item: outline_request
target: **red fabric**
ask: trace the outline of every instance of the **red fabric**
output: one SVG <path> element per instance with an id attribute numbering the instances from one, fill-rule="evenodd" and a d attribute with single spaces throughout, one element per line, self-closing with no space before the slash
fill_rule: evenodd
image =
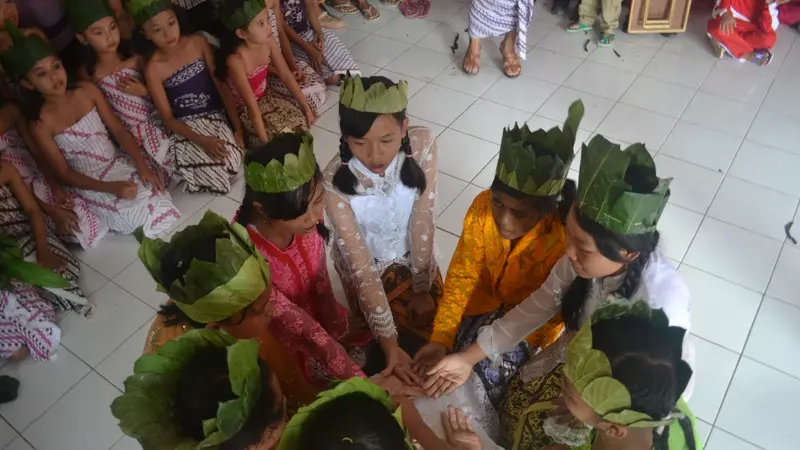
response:
<path id="1" fill-rule="evenodd" d="M 264 255 L 270 266 L 272 286 L 270 297 L 270 304 L 273 310 L 269 330 L 298 361 L 307 379 L 314 384 L 320 382 L 311 378 L 310 359 L 316 360 L 322 367 L 326 375 L 332 379 L 345 380 L 355 377 L 366 377 L 337 340 L 345 336 L 348 329 L 348 311 L 335 299 L 328 275 L 325 257 L 325 242 L 317 232 L 302 236 L 296 236 L 288 248 L 281 250 L 255 230 L 251 225 L 247 229 L 254 246 Z M 327 388 L 324 384 L 317 388 Z"/>
<path id="2" fill-rule="evenodd" d="M 796 0 L 779 6 L 777 11 L 779 12 L 778 17 L 781 24 L 792 26 L 800 22 L 800 0 Z"/>
<path id="3" fill-rule="evenodd" d="M 710 35 L 725 47 L 735 58 L 740 59 L 757 49 L 771 49 L 775 43 L 776 39 L 776 33 L 769 27 L 765 29 L 760 24 L 736 20 L 736 25 L 734 31 L 729 35 L 723 35 L 720 31 L 721 18 L 717 17 L 708 22 L 707 31 Z"/>

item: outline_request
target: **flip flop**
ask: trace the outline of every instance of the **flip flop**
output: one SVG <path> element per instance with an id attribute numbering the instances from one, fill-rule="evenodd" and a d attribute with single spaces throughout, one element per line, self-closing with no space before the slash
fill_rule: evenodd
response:
<path id="1" fill-rule="evenodd" d="M 519 77 L 521 74 L 522 69 L 520 59 L 516 54 L 507 56 L 503 54 L 503 73 L 506 77 L 511 79 Z M 512 75 L 511 70 L 515 69 L 516 73 Z M 502 47 L 501 52 L 502 54 Z"/>
<path id="2" fill-rule="evenodd" d="M 601 34 L 597 44 L 600 47 L 610 47 L 612 46 L 615 39 L 615 34 L 611 33 L 607 33 L 603 32 Z"/>
<path id="3" fill-rule="evenodd" d="M 709 42 L 712 48 L 712 51 L 714 55 L 717 59 L 723 59 L 725 52 L 725 51 L 721 44 L 715 39 L 710 36 L 709 37 Z"/>
<path id="4" fill-rule="evenodd" d="M 323 10 L 323 11 L 319 18 L 320 23 L 323 28 L 332 29 L 341 29 L 345 27 L 344 22 L 340 19 L 330 16 L 327 12 Z"/>
<path id="5" fill-rule="evenodd" d="M 372 21 L 377 20 L 380 16 L 380 12 L 375 6 L 371 5 L 367 8 L 361 9 L 360 11 L 365 20 Z"/>
<path id="6" fill-rule="evenodd" d="M 348 1 L 347 2 L 336 4 L 333 2 L 331 2 L 331 6 L 338 12 L 345 15 L 350 15 L 358 13 L 359 9 Z"/>
<path id="7" fill-rule="evenodd" d="M 568 26 L 565 30 L 567 33 L 572 33 L 587 32 L 592 30 L 592 26 L 579 23 L 573 23 Z"/>

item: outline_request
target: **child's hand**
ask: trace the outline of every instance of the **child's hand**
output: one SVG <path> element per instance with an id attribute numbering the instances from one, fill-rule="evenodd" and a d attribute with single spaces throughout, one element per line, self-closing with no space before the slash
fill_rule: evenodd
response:
<path id="1" fill-rule="evenodd" d="M 59 186 L 51 187 L 51 193 L 52 193 L 55 205 L 64 208 L 71 210 L 74 204 L 73 199 Z"/>
<path id="2" fill-rule="evenodd" d="M 138 174 L 140 178 L 145 185 L 150 185 L 155 193 L 163 193 L 165 189 L 164 185 L 161 179 L 148 167 L 143 167 L 138 170 Z"/>
<path id="3" fill-rule="evenodd" d="M 313 42 L 314 47 L 319 51 L 322 52 L 324 51 L 324 37 L 322 33 L 316 33 L 316 36 Z"/>
<path id="4" fill-rule="evenodd" d="M 723 35 L 731 35 L 734 31 L 736 24 L 736 20 L 731 13 L 725 12 L 721 17 L 720 30 Z"/>
<path id="5" fill-rule="evenodd" d="M 54 205 L 46 211 L 47 215 L 52 219 L 58 232 L 65 234 L 71 234 L 79 231 L 79 222 L 75 213 L 70 209 L 66 209 L 56 205 Z"/>
<path id="6" fill-rule="evenodd" d="M 441 415 L 442 423 L 447 441 L 455 450 L 482 450 L 482 445 L 470 421 L 461 410 L 450 405 L 446 411 L 443 411 Z"/>
<path id="7" fill-rule="evenodd" d="M 123 199 L 132 199 L 136 197 L 137 191 L 137 186 L 135 182 L 131 181 L 118 181 L 116 182 L 112 182 L 112 193 L 119 197 Z"/>
<path id="8" fill-rule="evenodd" d="M 132 95 L 143 97 L 145 97 L 149 95 L 147 88 L 143 82 L 137 78 L 130 76 L 124 75 L 118 78 L 118 84 L 121 90 L 126 93 Z"/>
<path id="9" fill-rule="evenodd" d="M 244 149 L 245 147 L 245 143 L 243 133 L 241 130 L 234 132 L 234 137 L 236 142 L 239 147 L 239 148 Z"/>
<path id="10" fill-rule="evenodd" d="M 217 138 L 206 136 L 200 143 L 201 147 L 213 158 L 218 159 L 223 159 L 226 157 L 227 153 L 223 142 Z"/>
<path id="11" fill-rule="evenodd" d="M 305 80 L 305 74 L 303 71 L 299 70 L 294 70 L 292 73 L 293 76 L 298 83 L 298 84 L 302 84 Z"/>
<path id="12" fill-rule="evenodd" d="M 309 127 L 313 125 L 316 121 L 316 117 L 312 108 L 308 105 L 304 105 L 302 109 L 306 119 Z"/>
<path id="13" fill-rule="evenodd" d="M 312 47 L 308 49 L 307 53 L 309 57 L 309 61 L 313 69 L 317 72 L 321 74 L 322 72 L 322 67 L 324 63 L 323 53 L 315 48 L 317 47 Z"/>
<path id="14" fill-rule="evenodd" d="M 46 246 L 44 246 L 36 249 L 36 261 L 40 266 L 54 270 L 57 270 L 61 268 L 65 265 L 65 261 L 61 259 L 54 255 L 52 251 Z"/>

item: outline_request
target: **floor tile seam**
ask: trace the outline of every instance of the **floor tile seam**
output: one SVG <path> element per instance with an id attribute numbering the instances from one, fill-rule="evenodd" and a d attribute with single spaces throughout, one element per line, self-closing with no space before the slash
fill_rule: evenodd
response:
<path id="1" fill-rule="evenodd" d="M 733 223 L 725 219 L 716 216 L 711 213 L 710 210 L 713 205 L 713 200 L 706 214 L 710 218 L 743 231 L 754 234 L 760 237 L 768 239 L 771 241 L 779 243 L 782 245 L 787 242 L 787 238 L 777 239 L 774 237 L 763 233 L 759 231 L 755 231 L 738 224 Z M 791 195 L 795 200 L 795 214 L 797 210 L 797 204 L 800 203 L 800 198 L 793 195 Z M 733 179 L 738 179 L 745 182 L 750 183 L 749 181 L 740 179 L 732 176 Z M 786 195 L 788 194 L 772 190 L 774 192 Z M 787 220 L 792 221 L 794 216 L 793 216 Z M 689 210 L 697 214 L 701 214 L 695 211 Z M 721 181 L 719 189 L 721 189 L 722 183 Z M 683 207 L 685 209 L 689 209 L 684 207 Z"/>
<path id="2" fill-rule="evenodd" d="M 720 426 L 714 425 L 712 427 L 712 433 L 714 428 L 720 429 L 721 430 L 733 436 L 737 439 L 750 445 L 751 445 L 756 448 L 762 450 L 767 450 L 767 449 L 739 436 L 733 432 L 730 431 Z M 710 439 L 710 434 L 709 437 Z"/>
<path id="3" fill-rule="evenodd" d="M 49 406 L 40 414 L 30 421 L 30 422 L 22 431 L 18 431 L 19 435 L 24 437 L 24 433 L 28 430 L 37 422 L 42 418 L 58 403 L 79 384 L 90 375 L 93 371 L 90 365 L 81 359 L 76 355 L 72 352 L 70 352 L 85 364 L 90 369 L 73 384 L 67 389 Z M 27 442 L 28 440 L 26 437 L 25 439 Z"/>
<path id="4" fill-rule="evenodd" d="M 152 320 L 159 314 L 156 312 L 153 317 L 152 317 L 146 321 L 134 331 L 131 335 L 126 338 L 110 353 L 106 356 L 94 367 L 91 368 L 110 383 L 116 387 L 113 382 L 105 377 L 102 373 L 101 373 L 96 369 L 99 367 L 118 351 L 124 344 L 143 328 L 148 327 L 152 325 Z M 143 342 L 142 346 L 146 345 Z"/>
<path id="5" fill-rule="evenodd" d="M 760 312 L 764 304 L 764 294 L 761 299 L 755 313 L 753 323 L 751 324 L 744 341 L 744 345 L 742 351 L 739 355 L 738 359 L 733 371 L 733 374 L 727 385 L 720 404 L 714 419 L 714 426 L 715 426 L 728 394 L 734 378 L 744 356 L 744 352 L 746 348 L 753 331 L 754 326 Z M 771 270 L 769 279 L 767 280 L 766 287 L 768 288 L 774 276 L 777 265 L 783 250 L 783 246 L 781 246 L 776 259 Z M 752 360 L 771 368 L 771 366 L 767 365 L 748 357 L 748 359 Z M 785 373 L 777 369 L 772 368 L 780 372 Z M 792 376 L 793 379 L 799 379 L 796 377 Z"/>

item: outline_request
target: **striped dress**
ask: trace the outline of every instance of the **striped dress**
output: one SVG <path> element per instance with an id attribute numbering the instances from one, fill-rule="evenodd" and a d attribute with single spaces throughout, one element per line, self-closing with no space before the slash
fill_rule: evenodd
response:
<path id="1" fill-rule="evenodd" d="M 117 72 L 110 74 L 97 82 L 98 87 L 103 93 L 116 113 L 146 153 L 150 167 L 159 175 L 166 184 L 175 170 L 175 157 L 172 143 L 158 116 L 151 98 L 129 94 L 120 89 L 119 80 L 123 77 L 132 77 L 144 82 L 142 75 L 139 71 L 131 68 L 126 68 Z"/>
<path id="2" fill-rule="evenodd" d="M 8 358 L 23 346 L 27 346 L 33 358 L 39 360 L 48 360 L 54 353 L 60 343 L 61 331 L 56 324 L 56 311 L 73 311 L 85 316 L 90 315 L 92 309 L 79 287 L 79 261 L 69 252 L 61 241 L 48 231 L 46 238 L 51 252 L 66 263 L 57 272 L 69 282 L 67 289 L 45 289 L 12 280 L 10 289 L 0 291 L 0 359 Z M 0 228 L 5 235 L 16 239 L 23 256 L 28 261 L 35 262 L 36 245 L 28 217 L 8 186 L 2 185 L 0 189 Z"/>
<path id="3" fill-rule="evenodd" d="M 517 55 L 522 59 L 526 59 L 527 41 L 527 31 L 534 14 L 534 0 L 470 0 L 468 32 L 471 38 L 482 39 L 497 36 L 502 36 L 513 31 L 517 30 L 516 45 Z"/>
<path id="4" fill-rule="evenodd" d="M 204 191 L 221 194 L 229 193 L 231 186 L 230 177 L 238 174 L 241 167 L 242 151 L 238 146 L 224 110 L 221 99 L 204 59 L 201 58 L 185 65 L 169 76 L 163 83 L 174 117 L 181 121 L 196 133 L 217 138 L 224 142 L 227 152 L 226 157 L 220 160 L 213 158 L 198 144 L 178 135 L 173 136 L 174 141 L 177 171 L 186 182 L 186 191 L 191 193 Z"/>
<path id="5" fill-rule="evenodd" d="M 50 204 L 54 204 L 55 200 L 51 191 L 50 187 L 21 138 L 16 128 L 12 128 L 0 135 L 0 160 L 11 163 L 17 170 L 27 185 L 40 201 Z M 84 249 L 94 247 L 108 233 L 109 229 L 91 210 L 86 202 L 81 198 L 68 192 L 73 204 L 73 211 L 78 221 L 78 231 L 73 234 L 59 235 L 59 238 L 66 242 L 80 244 Z M 46 223 L 51 230 L 55 230 L 55 223 L 47 216 Z"/>
<path id="6" fill-rule="evenodd" d="M 71 169 L 93 179 L 109 182 L 116 181 L 134 181 L 137 185 L 137 196 L 132 199 L 123 199 L 109 193 L 73 188 L 74 192 L 87 203 L 94 214 L 112 231 L 129 235 L 141 225 L 146 236 L 151 237 L 168 230 L 181 216 L 174 206 L 168 193 L 156 194 L 149 186 L 144 186 L 139 178 L 136 170 L 127 156 L 123 155 L 112 140 L 96 108 L 88 113 L 73 125 L 54 137 L 55 141 Z"/>
<path id="7" fill-rule="evenodd" d="M 360 74 L 357 64 L 346 47 L 334 33 L 326 28 L 322 30 L 324 42 L 323 54 L 324 62 L 321 75 L 325 79 L 335 75 L 343 75 L 349 72 L 354 75 Z M 280 6 L 288 26 L 292 27 L 306 42 L 313 42 L 315 34 L 307 18 L 305 0 L 280 0 Z M 310 60 L 306 52 L 297 44 L 292 42 L 293 53 L 296 59 L 310 65 Z"/>

